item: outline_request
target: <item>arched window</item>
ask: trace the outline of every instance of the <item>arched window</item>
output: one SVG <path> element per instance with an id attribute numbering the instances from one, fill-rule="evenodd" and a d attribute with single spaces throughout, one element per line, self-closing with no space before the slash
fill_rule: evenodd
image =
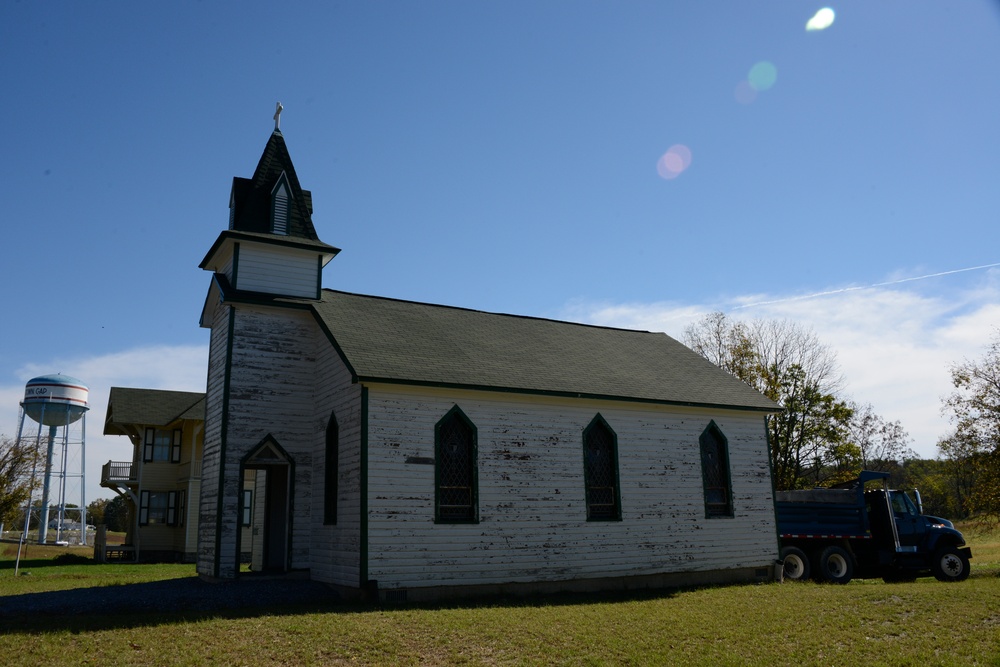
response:
<path id="1" fill-rule="evenodd" d="M 442 523 L 474 523 L 478 521 L 478 504 L 476 446 L 477 433 L 474 425 L 456 405 L 435 425 L 436 521 Z"/>
<path id="2" fill-rule="evenodd" d="M 733 508 L 727 439 L 713 420 L 706 428 L 699 438 L 701 455 L 706 517 L 733 517 Z"/>
<path id="3" fill-rule="evenodd" d="M 325 463 L 324 476 L 324 525 L 335 525 L 337 520 L 338 479 L 339 467 L 339 426 L 334 413 L 331 416 L 326 431 Z"/>
<path id="4" fill-rule="evenodd" d="M 617 436 L 599 413 L 583 432 L 587 516 L 587 520 L 621 520 L 621 514 L 618 467 L 617 444 Z"/>

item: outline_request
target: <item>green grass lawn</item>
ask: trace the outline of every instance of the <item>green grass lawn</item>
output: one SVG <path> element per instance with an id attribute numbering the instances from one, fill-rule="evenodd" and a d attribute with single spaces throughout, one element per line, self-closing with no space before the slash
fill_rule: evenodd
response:
<path id="1" fill-rule="evenodd" d="M 314 607 L 120 616 L 103 608 L 86 617 L 51 617 L 26 624 L 0 617 L 0 652 L 6 665 L 79 664 L 134 665 L 249 665 L 400 664 L 535 665 L 1000 665 L 1000 532 L 965 527 L 974 555 L 972 576 L 965 582 L 947 585 L 928 577 L 906 585 L 860 580 L 844 586 L 798 583 L 735 586 L 659 592 L 629 597 L 566 596 L 514 601 L 494 600 L 477 604 L 372 607 L 340 603 L 319 611 Z M 87 586 L 114 585 L 195 575 L 191 565 L 54 565 L 39 557 L 29 561 L 28 576 L 14 577 L 9 555 L 0 555 L 0 596 Z"/>

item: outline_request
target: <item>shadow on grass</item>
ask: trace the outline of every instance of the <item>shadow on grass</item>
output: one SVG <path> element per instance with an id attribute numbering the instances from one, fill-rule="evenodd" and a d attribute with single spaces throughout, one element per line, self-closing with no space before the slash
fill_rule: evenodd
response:
<path id="1" fill-rule="evenodd" d="M 348 607 L 333 590 L 323 584 L 304 580 L 244 580 L 228 583 L 208 583 L 195 576 L 158 581 L 30 593 L 0 597 L 0 625 L 5 633 L 41 633 L 67 631 L 75 632 L 108 629 L 119 629 L 195 621 L 206 618 L 227 617 L 236 618 L 343 610 Z"/>
<path id="2" fill-rule="evenodd" d="M 65 632 L 73 633 L 157 626 L 220 618 L 233 619 L 325 613 L 365 613 L 396 609 L 419 610 L 467 609 L 486 606 L 518 608 L 560 605 L 595 604 L 652 599 L 665 599 L 677 595 L 678 590 L 641 590 L 594 594 L 569 593 L 541 596 L 472 598 L 454 601 L 381 605 L 376 603 L 343 600 L 337 591 L 322 583 L 303 579 L 258 579 L 246 577 L 234 582 L 210 583 L 194 576 L 160 581 L 30 593 L 0 597 L 0 632 L 7 634 L 39 634 Z"/>
<path id="3" fill-rule="evenodd" d="M 19 569 L 23 570 L 55 566 L 78 565 L 92 565 L 97 564 L 92 558 L 71 554 L 63 554 L 52 558 L 54 557 L 31 559 L 21 558 L 19 565 Z M 0 571 L 5 570 L 9 570 L 13 571 L 18 564 L 16 559 L 0 561 Z"/>

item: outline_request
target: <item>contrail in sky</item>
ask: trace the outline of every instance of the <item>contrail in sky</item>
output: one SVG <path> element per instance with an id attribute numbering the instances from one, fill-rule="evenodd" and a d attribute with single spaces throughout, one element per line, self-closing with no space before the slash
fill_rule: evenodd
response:
<path id="1" fill-rule="evenodd" d="M 735 306 L 734 309 L 742 309 L 757 306 L 804 300 L 819 297 L 842 293 L 898 284 L 954 274 L 958 273 L 978 270 L 1000 266 L 1000 262 L 990 264 L 941 272 L 916 277 L 906 278 L 863 286 L 857 286 L 793 297 L 757 302 Z"/>

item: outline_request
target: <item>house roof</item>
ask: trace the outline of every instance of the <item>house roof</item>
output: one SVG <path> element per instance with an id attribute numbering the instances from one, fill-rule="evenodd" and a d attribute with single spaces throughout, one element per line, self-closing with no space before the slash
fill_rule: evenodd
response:
<path id="1" fill-rule="evenodd" d="M 116 435 L 129 434 L 123 428 L 128 425 L 167 426 L 179 420 L 205 420 L 205 393 L 117 387 L 111 387 L 104 430 L 104 435 Z"/>
<path id="2" fill-rule="evenodd" d="M 324 290 L 320 302 L 310 304 L 318 320 L 357 380 L 473 388 L 501 391 L 624 400 L 777 412 L 781 407 L 666 334 L 587 325 L 545 319 L 501 314 Z"/>

